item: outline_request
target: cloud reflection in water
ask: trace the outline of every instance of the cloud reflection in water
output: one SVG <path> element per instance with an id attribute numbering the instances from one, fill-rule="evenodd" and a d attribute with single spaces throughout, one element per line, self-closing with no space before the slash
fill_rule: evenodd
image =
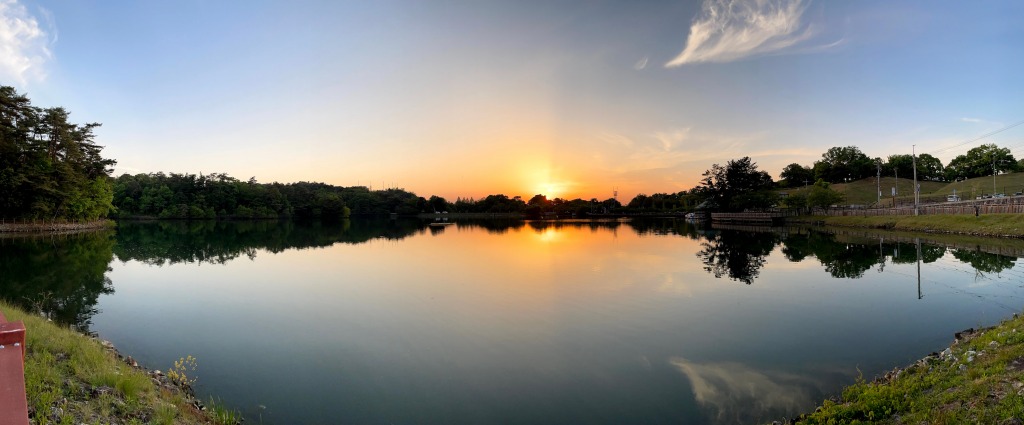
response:
<path id="1" fill-rule="evenodd" d="M 713 422 L 719 424 L 739 424 L 767 422 L 787 416 L 792 416 L 813 409 L 820 397 L 818 389 L 820 385 L 810 378 L 788 373 L 756 370 L 739 363 L 697 363 L 678 357 L 673 357 L 668 362 L 690 380 L 693 393 L 698 404 L 711 412 Z"/>

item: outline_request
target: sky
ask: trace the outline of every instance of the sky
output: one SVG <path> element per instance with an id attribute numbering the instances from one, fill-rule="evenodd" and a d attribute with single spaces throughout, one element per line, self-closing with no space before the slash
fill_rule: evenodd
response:
<path id="1" fill-rule="evenodd" d="M 669 1 L 446 1 L 198 1 L 0 0 L 0 82 L 30 96 L 34 105 L 67 107 L 74 123 L 101 122 L 96 139 L 118 163 L 115 173 L 221 173 L 262 182 L 320 181 L 336 185 L 403 188 L 424 196 L 480 198 L 489 194 L 608 199 L 616 192 L 623 203 L 639 193 L 674 192 L 693 188 L 710 165 L 748 156 L 775 179 L 788 163 L 811 165 L 831 146 L 856 146 L 871 157 L 930 152 L 945 163 L 981 143 L 996 143 L 1024 159 L 1024 124 L 970 143 L 963 143 L 1024 120 L 1024 2 L 737 0 Z"/>

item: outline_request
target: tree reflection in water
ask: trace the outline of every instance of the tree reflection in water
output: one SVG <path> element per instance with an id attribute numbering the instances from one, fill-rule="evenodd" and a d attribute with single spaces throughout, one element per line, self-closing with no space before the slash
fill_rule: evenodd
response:
<path id="1" fill-rule="evenodd" d="M 760 270 L 764 265 L 767 255 L 771 253 L 781 238 L 773 232 L 751 233 L 732 230 L 723 230 L 706 236 L 701 243 L 702 248 L 697 254 L 704 264 L 704 269 L 718 278 L 725 276 L 747 284 L 752 284 L 759 274 Z"/>
<path id="2" fill-rule="evenodd" d="M 113 257 L 114 231 L 101 231 L 71 235 L 58 235 L 42 237 L 21 237 L 0 239 L 0 292 L 4 299 L 22 308 L 42 315 L 60 324 L 71 326 L 83 332 L 88 332 L 92 317 L 97 313 L 96 305 L 99 295 L 113 293 L 113 286 L 107 274 Z"/>
<path id="3" fill-rule="evenodd" d="M 358 244 L 377 239 L 398 240 L 415 235 L 442 236 L 444 228 L 431 228 L 430 220 L 402 219 L 395 220 L 364 218 L 332 223 L 298 223 L 283 221 L 196 221 L 120 222 L 117 232 L 105 231 L 73 235 L 6 238 L 0 240 L 0 296 L 22 307 L 42 314 L 60 323 L 88 331 L 99 295 L 114 292 L 108 273 L 111 260 L 136 261 L 159 266 L 178 263 L 225 263 L 242 257 L 253 259 L 259 250 L 274 253 L 286 250 L 325 247 L 338 243 Z M 752 284 L 758 277 L 772 251 L 779 246 L 783 257 L 795 263 L 815 258 L 831 276 L 839 278 L 860 278 L 873 267 L 887 264 L 931 263 L 943 257 L 948 248 L 932 244 L 920 244 L 920 255 L 915 243 L 888 241 L 885 235 L 873 240 L 866 237 L 842 237 L 817 229 L 795 228 L 698 228 L 680 219 L 622 221 L 612 220 L 586 221 L 458 220 L 452 228 L 481 228 L 494 235 L 525 228 L 541 231 L 583 227 L 595 231 L 617 232 L 630 231 L 642 236 L 683 237 L 700 241 L 699 257 L 705 270 L 717 277 Z M 963 243 L 950 243 L 953 258 L 973 267 L 977 274 L 1001 272 L 1014 267 L 1017 256 L 991 252 L 1024 252 L 1024 245 L 997 249 Z"/>

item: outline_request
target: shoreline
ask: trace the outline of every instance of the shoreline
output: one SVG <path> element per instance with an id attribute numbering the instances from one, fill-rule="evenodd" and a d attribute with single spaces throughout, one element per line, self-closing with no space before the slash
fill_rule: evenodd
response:
<path id="1" fill-rule="evenodd" d="M 195 382 L 194 369 L 179 368 L 175 365 L 166 373 L 141 366 L 130 356 L 124 356 L 111 343 L 57 324 L 44 317 L 31 313 L 5 301 L 0 301 L 0 307 L 9 321 L 23 321 L 26 329 L 25 358 L 25 391 L 31 423 L 149 423 L 172 424 L 216 424 L 227 425 L 240 424 L 242 419 L 239 413 L 196 399 L 190 384 Z M 174 370 L 182 372 L 176 380 Z"/>
<path id="2" fill-rule="evenodd" d="M 64 222 L 37 220 L 7 221 L 6 219 L 0 222 L 0 235 L 11 234 L 67 234 L 115 227 L 116 223 L 112 220 L 108 219 L 96 220 L 84 222 Z"/>
<path id="3" fill-rule="evenodd" d="M 841 394 L 824 400 L 813 412 L 801 414 L 795 418 L 772 422 L 772 424 L 893 423 L 974 423 L 1015 424 L 1024 423 L 1024 318 L 1016 313 L 994 326 L 975 330 L 971 328 L 954 334 L 954 341 L 942 352 L 934 352 L 902 368 L 896 368 L 867 381 L 860 377 L 855 383 L 843 388 Z"/>
<path id="4" fill-rule="evenodd" d="M 987 214 L 978 216 L 964 215 L 885 216 L 844 216 L 804 216 L 788 219 L 786 223 L 855 228 L 864 228 L 940 234 L 946 234 L 1009 239 L 1024 239 L 1024 215 L 1008 213 L 1006 214 Z"/>

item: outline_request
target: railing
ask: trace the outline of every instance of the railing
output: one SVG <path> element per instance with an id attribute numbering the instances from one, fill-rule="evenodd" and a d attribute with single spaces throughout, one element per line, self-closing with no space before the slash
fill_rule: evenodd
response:
<path id="1" fill-rule="evenodd" d="M 790 209 L 784 209 L 766 212 L 752 212 L 730 213 L 710 213 L 712 222 L 777 222 L 787 217 L 793 217 L 799 215 L 799 211 Z"/>
<path id="2" fill-rule="evenodd" d="M 969 203 L 964 202 L 958 203 L 922 205 L 918 207 L 918 215 L 963 214 L 1017 214 L 1024 213 L 1024 203 Z M 834 208 L 827 210 L 815 209 L 814 215 L 843 216 L 879 216 L 914 215 L 913 207 L 901 207 L 896 209 L 890 208 L 873 208 L 867 209 L 845 208 Z"/>
<path id="3" fill-rule="evenodd" d="M 6 318 L 0 312 L 0 423 L 14 425 L 29 424 L 24 371 L 25 343 L 26 331 L 23 322 L 7 322 Z"/>

